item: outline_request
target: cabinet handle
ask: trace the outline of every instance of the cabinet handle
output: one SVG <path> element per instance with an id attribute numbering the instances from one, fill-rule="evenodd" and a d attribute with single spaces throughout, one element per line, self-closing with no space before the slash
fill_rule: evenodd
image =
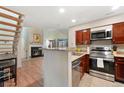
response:
<path id="1" fill-rule="evenodd" d="M 87 39 L 86 42 L 85 44 L 87 44 Z"/>
<path id="2" fill-rule="evenodd" d="M 117 59 L 117 61 L 122 62 L 124 62 L 124 59 Z"/>
<path id="3" fill-rule="evenodd" d="M 82 45 L 84 43 L 82 40 Z"/>

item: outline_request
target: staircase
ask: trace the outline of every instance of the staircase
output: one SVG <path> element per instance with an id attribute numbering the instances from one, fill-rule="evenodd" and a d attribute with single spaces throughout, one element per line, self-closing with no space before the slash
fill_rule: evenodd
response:
<path id="1" fill-rule="evenodd" d="M 22 29 L 22 25 L 24 17 L 24 15 L 15 11 L 14 11 L 2 6 L 0 6 L 0 54 L 7 54 L 11 53 L 17 55 L 17 48 L 20 35 L 21 29 Z"/>

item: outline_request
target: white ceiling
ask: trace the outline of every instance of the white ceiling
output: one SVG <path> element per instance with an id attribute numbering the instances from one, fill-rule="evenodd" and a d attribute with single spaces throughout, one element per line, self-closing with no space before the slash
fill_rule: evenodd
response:
<path id="1" fill-rule="evenodd" d="M 24 14 L 25 14 L 25 17 L 24 26 L 30 26 L 35 27 L 39 29 L 66 29 L 72 26 L 85 23 L 96 20 L 112 16 L 122 13 L 124 13 L 124 7 L 121 6 L 118 10 L 114 11 L 112 11 L 112 7 L 110 6 L 66 6 L 62 7 L 58 6 L 8 6 L 8 8 L 15 10 Z M 59 8 L 63 8 L 65 9 L 65 13 L 61 14 L 60 12 L 59 14 Z M 71 21 L 72 19 L 76 19 L 77 21 L 76 23 L 72 23 Z"/>

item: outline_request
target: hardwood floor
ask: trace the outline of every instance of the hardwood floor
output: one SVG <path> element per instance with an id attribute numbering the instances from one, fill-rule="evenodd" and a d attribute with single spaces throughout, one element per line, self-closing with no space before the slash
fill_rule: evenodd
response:
<path id="1" fill-rule="evenodd" d="M 15 87 L 43 87 L 43 76 L 42 65 L 43 61 L 42 58 L 38 57 L 40 58 L 34 58 L 24 62 L 23 61 L 22 68 L 19 68 L 17 71 L 17 86 Z M 81 81 L 79 85 L 79 87 L 123 87 L 124 85 L 124 84 L 117 82 L 112 82 L 105 80 L 92 76 L 88 75 L 90 74 L 85 74 Z M 6 86 L 9 87 L 14 86 L 14 83 L 12 86 L 12 82 L 8 81 L 10 82 L 6 82 Z"/>
<path id="2" fill-rule="evenodd" d="M 17 86 L 16 87 L 42 87 L 43 85 L 43 79 L 42 75 L 43 77 L 42 70 L 42 58 L 40 57 L 38 58 L 34 58 L 27 60 L 29 61 L 25 61 L 22 63 L 22 67 L 17 69 Z M 9 80 L 4 83 L 5 87 L 15 87 L 15 82 L 14 84 L 13 81 L 13 79 L 12 79 L 10 80 Z"/>
<path id="3" fill-rule="evenodd" d="M 22 68 L 19 68 L 17 71 L 17 87 L 30 87 L 30 86 L 34 87 L 37 86 L 35 87 L 42 86 L 43 86 L 43 79 L 42 75 L 43 77 L 42 72 L 42 58 L 41 57 L 37 58 L 34 58 L 24 62 L 23 61 Z"/>

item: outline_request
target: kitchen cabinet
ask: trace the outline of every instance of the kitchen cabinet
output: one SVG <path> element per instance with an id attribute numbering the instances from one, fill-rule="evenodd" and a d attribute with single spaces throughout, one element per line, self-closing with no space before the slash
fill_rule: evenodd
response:
<path id="1" fill-rule="evenodd" d="M 83 66 L 84 72 L 85 74 L 87 72 L 88 74 L 89 70 L 89 55 L 86 54 L 86 55 L 82 57 Z"/>
<path id="2" fill-rule="evenodd" d="M 76 31 L 76 45 L 82 45 L 83 43 L 83 34 L 81 29 L 80 31 Z"/>
<path id="3" fill-rule="evenodd" d="M 86 71 L 85 72 L 89 73 L 89 55 L 87 53 L 86 58 Z"/>
<path id="4" fill-rule="evenodd" d="M 124 82 L 124 58 L 118 57 L 116 57 L 115 60 L 115 79 L 118 81 Z"/>
<path id="5" fill-rule="evenodd" d="M 82 58 L 81 56 L 81 60 L 80 58 L 81 62 L 80 67 L 81 77 L 79 78 L 82 78 L 85 72 L 85 56 L 83 56 Z"/>
<path id="6" fill-rule="evenodd" d="M 90 44 L 90 29 L 86 29 L 84 30 L 76 31 L 76 45 Z"/>
<path id="7" fill-rule="evenodd" d="M 113 24 L 113 39 L 112 40 L 114 44 L 124 44 L 124 22 L 119 23 Z"/>
<path id="8" fill-rule="evenodd" d="M 90 29 L 85 29 L 87 30 L 83 30 L 83 44 L 90 44 Z"/>
<path id="9" fill-rule="evenodd" d="M 81 59 L 81 65 L 80 63 L 81 69 L 81 79 L 82 77 L 84 74 L 84 73 L 89 72 L 89 55 L 85 55 L 82 57 L 81 57 L 80 61 Z"/>

